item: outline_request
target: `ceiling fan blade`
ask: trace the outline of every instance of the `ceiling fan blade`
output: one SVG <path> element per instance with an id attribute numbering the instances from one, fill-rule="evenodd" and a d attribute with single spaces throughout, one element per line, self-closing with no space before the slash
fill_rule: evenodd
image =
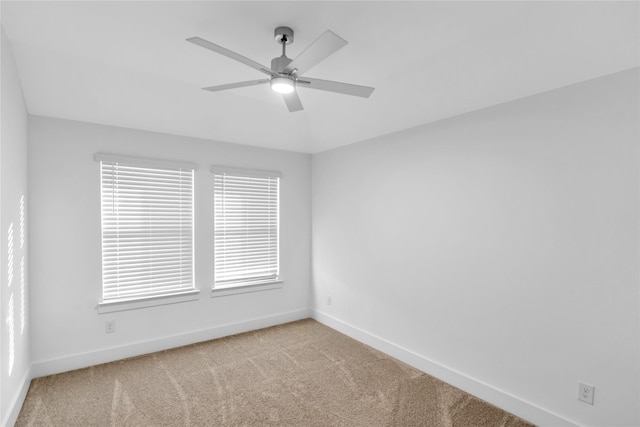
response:
<path id="1" fill-rule="evenodd" d="M 203 90 L 211 91 L 212 92 L 243 87 L 252 86 L 262 84 L 269 82 L 269 79 L 264 79 L 260 80 L 256 80 L 240 82 L 220 85 L 208 87 L 203 88 Z"/>
<path id="2" fill-rule="evenodd" d="M 197 37 L 193 37 L 185 40 L 187 41 L 235 60 L 251 67 L 259 71 L 269 75 L 274 75 L 275 73 L 265 66 L 230 50 L 218 45 L 201 38 Z"/>
<path id="3" fill-rule="evenodd" d="M 329 29 L 308 46 L 289 64 L 287 66 L 285 70 L 290 72 L 297 68 L 298 74 L 302 74 L 347 44 L 347 41 L 343 39 L 331 31 Z"/>
<path id="4" fill-rule="evenodd" d="M 288 108 L 289 112 L 294 112 L 304 110 L 300 99 L 296 91 L 292 92 L 287 94 L 283 94 L 283 98 Z"/>
<path id="5" fill-rule="evenodd" d="M 297 80 L 296 83 L 299 87 L 303 87 L 339 93 L 367 98 L 371 95 L 375 88 L 332 81 L 304 77 Z"/>

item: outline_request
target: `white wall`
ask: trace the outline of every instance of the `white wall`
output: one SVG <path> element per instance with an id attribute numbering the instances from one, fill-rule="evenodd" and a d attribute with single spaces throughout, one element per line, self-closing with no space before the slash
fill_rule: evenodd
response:
<path id="1" fill-rule="evenodd" d="M 310 301 L 310 155 L 272 150 L 78 122 L 31 116 L 29 123 L 29 168 L 31 211 L 31 258 L 32 356 L 34 375 L 40 375 L 195 341 L 309 316 Z M 92 159 L 96 152 L 188 161 L 198 163 L 195 179 L 196 285 L 201 291 L 200 298 L 196 301 L 97 315 L 96 305 L 101 298 L 101 262 L 99 164 Z M 213 217 L 211 164 L 281 171 L 281 271 L 285 284 L 281 289 L 215 298 L 211 298 L 213 244 L 212 239 Z M 116 319 L 116 333 L 105 334 L 104 321 Z"/>
<path id="2" fill-rule="evenodd" d="M 2 28 L 1 33 L 1 91 L 0 170 L 0 425 L 11 424 L 17 413 L 13 412 L 14 407 L 19 409 L 29 383 L 29 344 L 28 267 L 27 207 L 28 203 L 27 186 L 27 111 L 12 51 L 6 35 Z M 13 246 L 11 251 L 13 280 L 9 281 L 9 229 L 12 224 Z M 23 236 L 21 241 L 21 199 L 27 202 L 23 204 L 24 219 Z M 14 310 L 9 309 L 12 301 Z"/>
<path id="3" fill-rule="evenodd" d="M 635 69 L 312 156 L 313 271 L 314 295 L 319 316 L 399 349 L 450 373 L 450 377 L 494 402 L 500 393 L 582 425 L 625 426 L 640 425 L 639 346 L 639 71 Z M 577 401 L 578 380 L 596 385 L 594 407 Z M 530 417 L 537 414 L 510 403 L 510 409 Z M 540 417 L 531 421 L 544 423 L 553 418 Z"/>

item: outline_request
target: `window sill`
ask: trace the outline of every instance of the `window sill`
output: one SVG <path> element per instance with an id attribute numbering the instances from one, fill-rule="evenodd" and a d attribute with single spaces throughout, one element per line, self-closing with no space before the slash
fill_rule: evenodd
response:
<path id="1" fill-rule="evenodd" d="M 211 293 L 211 298 L 223 297 L 231 295 L 264 291 L 284 288 L 284 283 L 282 280 L 275 280 L 273 281 L 249 284 L 212 288 Z"/>
<path id="2" fill-rule="evenodd" d="M 110 313 L 120 311 L 132 310 L 136 309 L 191 301 L 199 299 L 200 291 L 196 289 L 183 292 L 166 295 L 148 297 L 125 300 L 121 300 L 102 302 L 98 303 L 97 308 L 98 314 Z"/>

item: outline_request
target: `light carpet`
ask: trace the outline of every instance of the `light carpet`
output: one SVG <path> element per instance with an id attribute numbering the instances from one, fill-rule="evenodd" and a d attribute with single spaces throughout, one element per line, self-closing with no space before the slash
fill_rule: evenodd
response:
<path id="1" fill-rule="evenodd" d="M 16 425 L 21 426 L 397 426 L 492 427 L 496 426 L 523 427 L 531 424 L 323 325 L 310 319 L 169 350 L 36 379 L 32 382 Z"/>

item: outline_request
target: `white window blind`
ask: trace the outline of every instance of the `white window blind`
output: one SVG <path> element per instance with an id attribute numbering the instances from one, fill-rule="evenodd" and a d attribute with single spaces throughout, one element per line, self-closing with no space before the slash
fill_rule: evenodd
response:
<path id="1" fill-rule="evenodd" d="M 227 287 L 272 281 L 277 279 L 279 274 L 279 189 L 280 173 L 274 172 L 250 171 L 217 167 L 211 167 L 214 177 L 214 287 Z"/>
<path id="2" fill-rule="evenodd" d="M 100 162 L 101 187 L 103 302 L 135 299 L 173 294 L 194 289 L 193 233 L 193 195 L 194 165 L 146 161 L 138 159 L 119 158 L 108 155 L 95 155 Z"/>

